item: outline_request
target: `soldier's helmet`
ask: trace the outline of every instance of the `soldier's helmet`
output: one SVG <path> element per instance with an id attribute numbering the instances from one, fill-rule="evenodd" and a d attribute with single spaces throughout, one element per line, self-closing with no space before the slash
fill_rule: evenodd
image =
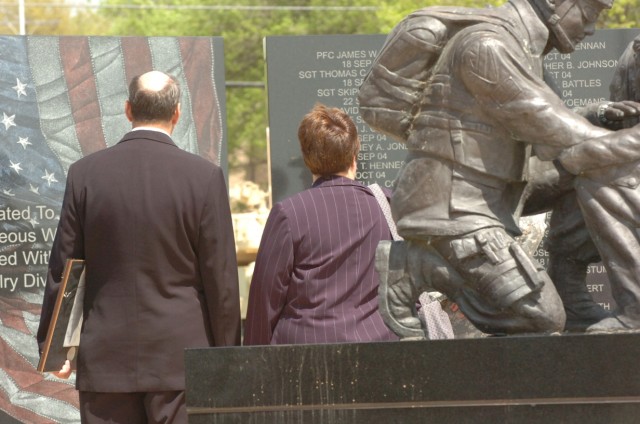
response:
<path id="1" fill-rule="evenodd" d="M 583 25 L 590 24 L 595 25 L 595 22 L 602 11 L 612 7 L 614 0 L 528 0 L 537 11 L 540 17 L 545 21 L 551 32 L 551 40 L 553 44 L 560 52 L 565 53 L 572 52 L 575 48 L 575 42 L 567 35 L 563 26 L 563 19 L 567 13 L 576 5 L 583 11 Z"/>

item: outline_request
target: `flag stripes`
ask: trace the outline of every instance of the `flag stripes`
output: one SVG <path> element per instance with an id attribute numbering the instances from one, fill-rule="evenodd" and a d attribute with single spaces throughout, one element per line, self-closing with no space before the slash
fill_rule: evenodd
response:
<path id="1" fill-rule="evenodd" d="M 37 372 L 38 352 L 35 336 L 38 327 L 42 298 L 42 286 L 34 286 L 37 277 L 43 281 L 47 271 L 46 262 L 28 262 L 22 254 L 50 250 L 57 217 L 39 217 L 38 210 L 59 211 L 65 184 L 65 176 L 71 164 L 84 156 L 116 144 L 131 127 L 123 112 L 128 93 L 128 84 L 132 77 L 153 69 L 175 75 L 182 88 L 181 108 L 182 116 L 172 136 L 178 146 L 218 164 L 224 143 L 224 92 L 215 87 L 224 84 L 224 72 L 216 68 L 222 61 L 222 40 L 218 37 L 110 37 L 0 36 L 0 210 L 29 211 L 29 219 L 0 220 L 0 232 L 17 236 L 15 242 L 0 244 L 0 253 L 6 256 L 15 254 L 18 259 L 17 266 L 4 266 L 0 272 L 0 421 L 4 420 L 3 412 L 23 423 L 79 423 L 78 398 L 74 386 L 75 379 L 64 381 Z M 31 285 L 25 283 L 27 274 Z"/>

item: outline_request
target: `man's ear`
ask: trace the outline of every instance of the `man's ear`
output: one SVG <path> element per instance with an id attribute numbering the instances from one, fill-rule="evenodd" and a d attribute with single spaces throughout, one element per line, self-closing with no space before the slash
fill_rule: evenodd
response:
<path id="1" fill-rule="evenodd" d="M 131 110 L 131 105 L 129 101 L 127 99 L 125 102 L 125 114 L 127 118 L 130 122 L 133 122 L 133 118 Z"/>
<path id="2" fill-rule="evenodd" d="M 177 123 L 181 114 L 181 107 L 179 102 L 175 110 L 171 121 L 173 126 L 175 126 Z"/>

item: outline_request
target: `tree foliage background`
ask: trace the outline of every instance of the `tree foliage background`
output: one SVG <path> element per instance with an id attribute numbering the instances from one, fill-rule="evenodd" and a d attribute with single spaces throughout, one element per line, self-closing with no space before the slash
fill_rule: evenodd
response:
<path id="1" fill-rule="evenodd" d="M 27 34 L 66 35 L 70 34 L 136 36 L 224 36 L 227 91 L 227 115 L 230 170 L 266 189 L 267 133 L 268 122 L 267 111 L 265 65 L 263 54 L 263 38 L 272 35 L 339 34 L 385 34 L 405 15 L 417 9 L 435 4 L 480 7 L 504 3 L 497 0 L 449 0 L 425 2 L 413 0 L 200 0 L 84 0 L 66 1 L 43 0 L 36 2 L 26 1 Z M 640 26 L 640 0 L 615 0 L 613 8 L 602 14 L 599 24 L 600 28 L 628 28 Z M 17 1 L 0 3 L 0 33 L 17 34 Z"/>

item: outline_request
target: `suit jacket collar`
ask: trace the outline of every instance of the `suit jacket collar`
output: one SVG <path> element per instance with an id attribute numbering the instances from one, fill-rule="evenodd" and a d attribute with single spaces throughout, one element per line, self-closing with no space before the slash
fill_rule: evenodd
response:
<path id="1" fill-rule="evenodd" d="M 171 137 L 164 133 L 159 131 L 145 130 L 138 130 L 134 131 L 131 131 L 124 135 L 118 144 L 132 140 L 140 139 L 144 139 L 158 142 L 171 145 L 177 147 L 177 146 L 173 141 Z"/>

